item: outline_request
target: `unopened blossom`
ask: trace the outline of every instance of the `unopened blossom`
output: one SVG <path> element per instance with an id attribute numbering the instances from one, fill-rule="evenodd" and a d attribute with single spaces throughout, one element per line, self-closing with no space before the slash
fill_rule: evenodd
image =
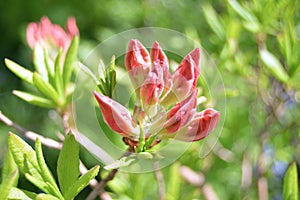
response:
<path id="1" fill-rule="evenodd" d="M 172 89 L 172 93 L 170 93 L 168 98 L 172 99 L 176 98 L 180 101 L 187 97 L 193 90 L 196 86 L 200 73 L 199 65 L 200 61 L 200 49 L 196 48 L 187 55 L 182 61 L 176 70 L 172 75 L 173 86 Z"/>
<path id="2" fill-rule="evenodd" d="M 128 47 L 128 51 L 126 55 L 125 65 L 136 92 L 137 101 L 134 108 L 133 117 L 126 108 L 108 97 L 97 93 L 94 93 L 101 109 L 104 119 L 111 129 L 123 136 L 126 144 L 136 147 L 141 140 L 140 137 L 146 141 L 151 138 L 150 144 L 150 148 L 164 138 L 172 138 L 189 142 L 197 141 L 204 138 L 215 129 L 219 120 L 220 113 L 214 109 L 210 108 L 197 113 L 197 101 L 198 91 L 196 87 L 200 72 L 199 66 L 200 62 L 200 49 L 197 48 L 190 52 L 182 61 L 174 73 L 169 73 L 169 62 L 167 57 L 157 42 L 154 42 L 149 54 L 146 48 L 137 40 L 131 40 Z"/>
<path id="3" fill-rule="evenodd" d="M 164 127 L 167 131 L 168 133 L 172 133 L 177 131 L 180 127 L 182 127 L 188 123 L 195 113 L 196 111 L 197 101 L 197 97 L 198 91 L 194 90 L 191 95 L 182 101 L 176 104 L 167 114 L 167 119 L 165 123 L 164 122 Z"/>
<path id="4" fill-rule="evenodd" d="M 150 61 L 150 56 L 146 48 L 137 40 L 131 40 L 128 47 L 128 51 L 126 55 L 125 64 L 130 77 L 134 87 L 136 88 L 140 86 L 144 81 L 150 69 L 151 62 Z"/>
<path id="5" fill-rule="evenodd" d="M 94 92 L 94 95 L 99 104 L 103 117 L 105 121 L 110 127 L 113 130 L 125 137 L 136 138 L 138 138 L 139 134 L 139 129 L 136 124 L 133 120 L 131 115 L 129 111 L 123 106 L 117 102 L 104 95 Z"/>
<path id="6" fill-rule="evenodd" d="M 63 28 L 56 24 L 52 24 L 48 17 L 42 17 L 39 23 L 31 22 L 27 27 L 27 31 L 26 35 L 28 44 L 32 49 L 38 44 L 50 51 L 54 49 L 59 50 L 57 49 L 61 48 L 66 51 L 69 48 L 71 41 L 75 35 L 79 35 L 79 31 L 76 24 L 75 18 L 73 17 L 68 18 L 66 25 L 66 32 Z"/>
<path id="7" fill-rule="evenodd" d="M 219 120 L 220 114 L 219 112 L 211 108 L 208 108 L 203 111 L 196 113 L 187 125 L 181 128 L 176 135 L 176 139 L 182 140 L 184 141 L 191 142 L 200 140 L 204 138 L 211 132 L 215 129 Z"/>

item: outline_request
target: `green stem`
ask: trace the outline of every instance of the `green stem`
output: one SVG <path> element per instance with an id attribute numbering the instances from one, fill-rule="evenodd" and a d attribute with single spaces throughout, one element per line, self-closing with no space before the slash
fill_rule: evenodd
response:
<path id="1" fill-rule="evenodd" d="M 144 150 L 145 142 L 145 136 L 143 128 L 141 124 L 139 125 L 140 127 L 140 133 L 139 142 L 138 149 L 138 153 L 141 152 L 145 151 Z"/>

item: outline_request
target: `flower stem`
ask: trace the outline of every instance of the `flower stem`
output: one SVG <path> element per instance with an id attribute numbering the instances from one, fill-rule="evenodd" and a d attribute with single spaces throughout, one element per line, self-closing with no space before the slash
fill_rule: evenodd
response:
<path id="1" fill-rule="evenodd" d="M 138 152 L 143 152 L 144 151 L 145 141 L 145 136 L 143 128 L 141 124 L 139 125 L 140 127 L 140 134 L 139 139 Z"/>

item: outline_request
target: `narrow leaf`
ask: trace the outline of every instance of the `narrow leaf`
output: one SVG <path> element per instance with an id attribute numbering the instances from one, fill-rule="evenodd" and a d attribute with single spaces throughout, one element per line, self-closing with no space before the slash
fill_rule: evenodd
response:
<path id="1" fill-rule="evenodd" d="M 6 177 L 6 179 L 3 179 L 3 181 L 1 185 L 0 186 L 0 199 L 7 199 L 7 198 L 9 195 L 10 191 L 14 184 L 16 179 L 18 178 L 18 171 L 16 168 L 16 170 Z"/>
<path id="2" fill-rule="evenodd" d="M 43 78 L 46 81 L 48 81 L 48 77 L 47 68 L 44 57 L 45 55 L 43 47 L 40 45 L 38 44 L 34 46 L 33 53 L 33 63 L 36 70 Z"/>
<path id="3" fill-rule="evenodd" d="M 68 190 L 76 181 L 80 174 L 79 169 L 79 146 L 75 139 L 75 137 L 71 134 L 70 134 L 66 136 L 63 146 L 58 159 L 58 164 L 57 171 L 60 188 L 62 192 L 63 195 L 65 196 Z"/>
<path id="4" fill-rule="evenodd" d="M 35 200 L 60 200 L 54 196 L 47 194 L 40 194 L 36 196 L 38 197 L 35 198 Z"/>
<path id="5" fill-rule="evenodd" d="M 285 83 L 288 81 L 289 77 L 287 73 L 286 72 L 278 59 L 271 53 L 266 49 L 262 49 L 258 52 L 260 53 L 260 57 L 266 66 L 269 71 L 279 80 Z"/>
<path id="6" fill-rule="evenodd" d="M 138 161 L 136 157 L 137 156 L 127 156 L 129 157 L 124 157 L 110 164 L 105 166 L 104 169 L 108 170 L 115 169 L 123 167 L 130 166 L 132 164 L 136 163 Z"/>
<path id="7" fill-rule="evenodd" d="M 64 196 L 65 198 L 65 200 L 71 200 L 83 189 L 87 186 L 92 179 L 96 177 L 99 171 L 100 166 L 95 166 L 86 173 L 79 178 L 71 187 L 68 191 L 66 195 Z"/>
<path id="8" fill-rule="evenodd" d="M 26 162 L 29 162 L 33 168 L 39 171 L 39 167 L 37 161 L 35 153 L 31 146 L 29 145 L 16 135 L 10 132 L 9 134 L 8 141 L 9 150 L 10 150 L 13 156 L 16 163 L 21 170 L 25 173 L 29 173 L 29 170 L 27 165 L 26 167 Z"/>
<path id="9" fill-rule="evenodd" d="M 230 0 L 228 1 L 231 7 L 245 20 L 249 22 L 257 22 L 257 18 L 251 13 L 245 10 L 240 4 L 240 3 L 235 0 Z"/>
<path id="10" fill-rule="evenodd" d="M 59 50 L 61 51 L 59 51 L 55 61 L 55 70 L 54 77 L 55 87 L 58 92 L 60 96 L 63 96 L 64 85 L 63 84 L 62 76 L 61 61 L 62 49 Z"/>
<path id="11" fill-rule="evenodd" d="M 24 190 L 22 190 L 18 188 L 12 187 L 14 188 L 11 188 L 8 198 L 8 199 L 21 200 L 30 200 L 35 199 L 37 195 L 35 193 Z"/>
<path id="12" fill-rule="evenodd" d="M 51 189 L 49 189 L 49 187 L 47 183 L 42 180 L 40 180 L 36 178 L 28 173 L 25 174 L 26 179 L 36 186 L 37 187 L 43 191 L 47 193 L 51 193 Z"/>
<path id="13" fill-rule="evenodd" d="M 10 151 L 8 150 L 4 160 L 2 171 L 2 180 L 5 180 L 9 175 L 10 177 L 10 174 L 17 170 L 17 167 L 17 166 Z M 14 187 L 17 186 L 19 174 L 18 171 L 17 172 L 17 173 L 15 181 L 12 186 Z"/>
<path id="14" fill-rule="evenodd" d="M 20 65 L 6 58 L 5 59 L 5 63 L 8 69 L 11 71 L 17 76 L 23 80 L 31 84 L 33 84 L 32 79 L 33 73 Z"/>
<path id="15" fill-rule="evenodd" d="M 44 62 L 47 70 L 48 78 L 50 84 L 54 84 L 54 66 L 53 68 L 54 64 L 53 61 L 49 58 L 48 53 L 46 48 L 44 48 Z"/>
<path id="16" fill-rule="evenodd" d="M 75 36 L 72 41 L 68 50 L 66 54 L 66 56 L 63 69 L 63 79 L 64 87 L 66 88 L 71 78 L 71 77 L 73 70 L 73 66 L 75 59 L 76 61 L 78 47 L 79 41 L 78 37 L 76 36 Z"/>
<path id="17" fill-rule="evenodd" d="M 47 108 L 55 108 L 56 106 L 56 104 L 52 101 L 43 97 L 40 97 L 26 92 L 15 90 L 13 92 L 14 96 L 15 95 L 27 102 L 34 105 Z"/>
<path id="18" fill-rule="evenodd" d="M 51 99 L 55 102 L 60 106 L 63 105 L 63 99 L 61 99 L 59 95 L 53 87 L 47 82 L 43 79 L 42 78 L 39 74 L 35 72 L 33 75 L 33 82 L 34 84 L 40 92 L 44 94 L 44 95 L 50 99 Z"/>
<path id="19" fill-rule="evenodd" d="M 32 176 L 41 181 L 44 181 L 42 177 L 41 172 L 39 168 L 39 166 L 37 166 L 37 167 L 33 165 L 30 161 L 31 160 L 27 158 L 25 154 L 25 163 L 23 172 L 26 173 L 30 174 Z"/>
<path id="20" fill-rule="evenodd" d="M 298 200 L 298 179 L 297 166 L 295 162 L 288 168 L 288 169 L 284 178 L 284 186 L 283 190 L 284 199 L 287 200 Z"/>
<path id="21" fill-rule="evenodd" d="M 222 40 L 225 38 L 225 34 L 224 29 L 222 26 L 220 21 L 219 20 L 216 12 L 210 4 L 205 4 L 203 7 L 204 16 L 205 16 L 207 22 L 210 26 L 212 30 L 216 33 L 218 37 Z"/>
<path id="22" fill-rule="evenodd" d="M 53 176 L 46 164 L 43 155 L 42 148 L 40 140 L 37 138 L 35 145 L 36 155 L 38 163 L 42 173 L 43 180 L 47 182 L 52 186 L 54 194 L 52 195 L 59 196 L 57 197 L 61 196 L 59 189 Z"/>

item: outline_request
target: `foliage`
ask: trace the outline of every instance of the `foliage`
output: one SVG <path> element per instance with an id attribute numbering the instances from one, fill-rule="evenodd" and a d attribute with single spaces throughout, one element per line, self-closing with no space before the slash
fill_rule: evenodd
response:
<path id="1" fill-rule="evenodd" d="M 90 180 L 94 178 L 98 174 L 99 166 L 96 166 L 91 169 L 85 174 L 79 177 L 79 148 L 78 144 L 75 140 L 73 135 L 68 135 L 65 140 L 62 150 L 60 154 L 57 166 L 59 184 L 59 188 L 55 179 L 45 162 L 43 155 L 41 143 L 39 139 L 36 140 L 35 145 L 35 150 L 20 138 L 11 132 L 8 139 L 9 150 L 5 164 L 6 168 L 3 171 L 3 180 L 1 186 L 1 199 L 67 199 L 73 199 L 82 189 L 88 185 Z M 26 179 L 45 193 L 40 193 L 38 194 L 17 188 L 17 187 L 18 167 L 21 172 L 25 174 Z M 63 158 L 65 162 L 61 162 Z"/>
<path id="2" fill-rule="evenodd" d="M 297 0 L 205 1 L 139 1 L 135 0 L 125 1 L 103 1 L 89 0 L 84 4 L 76 0 L 71 3 L 59 1 L 38 3 L 34 1 L 13 1 L 0 3 L 0 26 L 4 32 L 0 39 L 0 58 L 9 57 L 4 63 L 22 80 L 16 78 L 1 63 L 0 72 L 0 109 L 18 123 L 29 129 L 41 132 L 47 137 L 58 139 L 55 133 L 64 129 L 59 117 L 49 110 L 27 105 L 9 93 L 12 89 L 17 96 L 35 105 L 50 108 L 65 108 L 66 102 L 70 102 L 68 92 L 60 85 L 69 79 L 69 75 L 59 76 L 54 80 L 46 82 L 33 72 L 28 48 L 24 46 L 24 26 L 31 21 L 38 21 L 45 13 L 55 22 L 62 24 L 69 15 L 76 16 L 81 35 L 78 51 L 79 60 L 84 59 L 89 51 L 101 41 L 114 34 L 134 27 L 155 26 L 177 30 L 200 42 L 203 47 L 215 62 L 223 78 L 226 90 L 226 118 L 222 132 L 213 150 L 204 158 L 199 158 L 202 143 L 194 143 L 174 164 L 162 169 L 166 188 L 166 199 L 206 199 L 207 188 L 221 199 L 257 199 L 261 195 L 266 195 L 271 199 L 287 199 L 290 193 L 297 200 L 296 168 L 299 164 L 300 108 L 300 67 L 299 63 L 300 53 L 300 22 L 299 18 L 300 6 Z M 37 141 L 35 151 L 30 146 L 11 134 L 9 138 L 9 150 L 2 163 L 1 158 L 4 151 L 0 151 L 1 175 L 0 199 L 8 195 L 13 199 L 20 198 L 34 199 L 40 189 L 32 184 L 42 187 L 43 194 L 38 194 L 39 198 L 50 199 L 49 195 L 56 198 L 66 197 L 71 198 L 82 189 L 89 179 L 95 176 L 99 168 L 94 168 L 87 174 L 78 178 L 78 171 L 75 167 L 71 177 L 66 178 L 59 177 L 67 167 L 58 167 L 57 173 L 51 174 L 59 163 L 77 165 L 78 154 L 61 153 L 60 157 L 48 149 L 44 149 L 48 166 L 43 162 L 39 141 Z M 157 181 L 152 173 L 136 174 L 118 173 L 114 180 L 108 183 L 108 194 L 115 199 L 158 199 Z M 95 166 L 98 162 L 86 150 L 81 149 L 81 158 L 87 166 Z M 6 134 L 10 129 L 0 123 L 0 145 L 6 144 Z M 121 59 L 116 58 L 116 71 L 122 71 Z M 25 147 L 26 151 L 12 149 L 16 142 Z M 68 135 L 70 144 L 75 152 L 79 151 L 72 140 Z M 83 199 L 91 189 L 87 189 L 77 197 Z M 166 53 L 171 61 L 178 61 L 176 56 Z M 68 180 L 76 180 L 71 190 L 65 191 L 71 184 Z M 66 157 L 71 162 L 52 162 Z M 196 177 L 196 182 L 190 181 L 189 176 Z M 101 176 L 105 176 L 107 172 L 102 169 Z M 102 82 L 115 82 L 104 78 Z M 48 184 L 39 184 L 47 179 Z M 41 172 L 42 166 L 47 174 Z M 19 177 L 19 173 L 28 175 Z M 4 192 L 11 188 L 10 193 Z M 291 162 L 291 168 L 286 171 Z"/>

